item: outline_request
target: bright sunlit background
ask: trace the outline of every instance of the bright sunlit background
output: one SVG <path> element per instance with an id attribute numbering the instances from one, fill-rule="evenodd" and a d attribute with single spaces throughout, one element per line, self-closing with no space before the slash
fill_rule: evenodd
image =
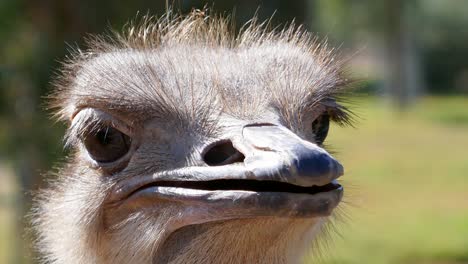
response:
<path id="1" fill-rule="evenodd" d="M 349 60 L 350 74 L 362 81 L 348 104 L 359 117 L 354 128 L 332 127 L 328 141 L 347 170 L 343 180 L 346 192 L 343 221 L 335 223 L 338 230 L 322 263 L 394 263 L 455 264 L 468 263 L 468 0 L 307 0 L 287 1 L 219 0 L 213 6 L 212 1 L 178 0 L 173 4 L 184 13 L 206 5 L 219 12 L 235 11 L 236 23 L 240 26 L 256 13 L 262 20 L 274 13 L 274 23 L 283 23 L 294 19 L 341 51 Z M 123 1 L 59 0 L 1 0 L 0 5 L 0 263 L 34 263 L 30 247 L 31 235 L 25 232 L 24 214 L 29 210 L 32 191 L 38 188 L 44 180 L 40 175 L 62 160 L 65 152 L 62 148 L 63 125 L 51 122 L 43 106 L 45 96 L 51 89 L 50 83 L 69 47 L 83 44 L 83 36 L 104 32 L 110 28 L 119 29 L 139 12 L 160 15 L 165 11 L 166 1 L 144 0 Z"/>

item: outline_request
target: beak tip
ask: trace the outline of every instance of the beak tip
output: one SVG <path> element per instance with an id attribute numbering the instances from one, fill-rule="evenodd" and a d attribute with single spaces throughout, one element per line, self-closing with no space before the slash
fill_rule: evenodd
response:
<path id="1" fill-rule="evenodd" d="M 340 177 L 340 176 L 344 175 L 344 168 L 340 163 L 336 161 L 336 177 Z"/>

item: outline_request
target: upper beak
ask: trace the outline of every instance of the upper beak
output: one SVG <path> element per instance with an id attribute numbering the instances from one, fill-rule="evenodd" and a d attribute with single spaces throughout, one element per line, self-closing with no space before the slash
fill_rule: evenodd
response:
<path id="1" fill-rule="evenodd" d="M 285 127 L 281 126 L 266 124 L 254 124 L 245 126 L 242 131 L 242 138 L 233 142 L 234 146 L 245 155 L 244 163 L 246 171 L 252 174 L 257 180 L 266 180 L 281 181 L 302 186 L 325 185 L 342 175 L 344 171 L 342 165 L 322 148 L 312 143 L 302 139 Z"/>

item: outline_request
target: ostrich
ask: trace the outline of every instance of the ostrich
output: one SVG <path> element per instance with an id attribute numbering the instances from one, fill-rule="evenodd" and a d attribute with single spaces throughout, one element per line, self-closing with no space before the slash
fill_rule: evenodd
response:
<path id="1" fill-rule="evenodd" d="M 308 249 L 316 247 L 317 236 L 324 232 L 329 218 L 342 199 L 343 187 L 336 181 L 344 172 L 342 165 L 323 148 L 331 120 L 343 125 L 350 120 L 348 110 L 336 101 L 350 82 L 343 76 L 343 63 L 334 58 L 334 52 L 299 27 L 289 25 L 272 31 L 266 23 L 258 23 L 254 20 L 235 34 L 227 18 L 207 16 L 195 11 L 188 15 L 167 15 L 159 19 L 145 18 L 110 37 L 94 37 L 88 41 L 89 48 L 75 53 L 64 66 L 51 99 L 57 118 L 69 124 L 64 142 L 72 150 L 65 165 L 58 169 L 48 186 L 38 194 L 33 215 L 33 225 L 37 233 L 36 245 L 44 262 L 51 263 L 297 263 Z"/>

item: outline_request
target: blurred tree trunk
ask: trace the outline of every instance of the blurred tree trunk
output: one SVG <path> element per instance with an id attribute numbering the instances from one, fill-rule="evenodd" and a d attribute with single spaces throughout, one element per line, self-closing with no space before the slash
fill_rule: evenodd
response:
<path id="1" fill-rule="evenodd" d="M 411 15 L 413 1 L 393 0 L 385 0 L 385 6 L 387 11 L 386 18 L 383 29 L 384 33 L 384 42 L 386 50 L 386 82 L 387 90 L 394 100 L 399 108 L 405 108 L 415 97 L 421 93 L 422 82 L 421 73 L 420 60 L 417 47 L 416 33 L 413 29 L 415 16 Z"/>

